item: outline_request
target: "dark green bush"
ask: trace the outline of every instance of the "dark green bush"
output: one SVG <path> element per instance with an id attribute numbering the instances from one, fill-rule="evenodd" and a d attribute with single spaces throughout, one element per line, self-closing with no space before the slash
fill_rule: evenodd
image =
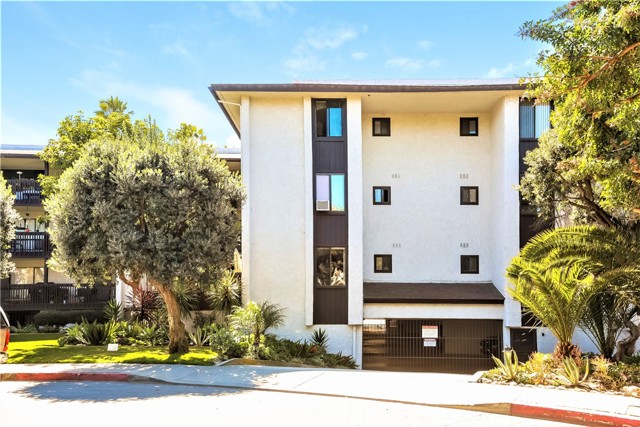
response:
<path id="1" fill-rule="evenodd" d="M 37 326 L 63 326 L 70 323 L 81 323 L 83 318 L 90 322 L 97 321 L 102 321 L 104 315 L 102 310 L 45 310 L 38 313 L 34 316 L 34 324 Z"/>

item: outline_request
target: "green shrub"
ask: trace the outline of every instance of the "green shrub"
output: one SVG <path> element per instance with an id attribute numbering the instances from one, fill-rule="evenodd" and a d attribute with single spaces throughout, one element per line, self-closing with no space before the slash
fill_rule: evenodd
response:
<path id="1" fill-rule="evenodd" d="M 115 322 L 108 322 L 104 324 L 100 324 L 94 320 L 91 324 L 84 318 L 82 322 L 66 329 L 65 335 L 58 340 L 60 345 L 74 344 L 95 345 L 104 345 L 113 342 L 116 337 L 116 333 L 119 327 L 119 324 Z"/>
<path id="2" fill-rule="evenodd" d="M 68 310 L 64 311 L 60 310 L 45 310 L 38 313 L 34 316 L 34 324 L 37 326 L 63 326 L 72 323 L 81 323 L 83 318 L 89 321 L 101 321 L 103 318 L 103 310 Z"/>
<path id="3" fill-rule="evenodd" d="M 217 353 L 221 359 L 240 358 L 245 357 L 248 353 L 250 344 L 245 340 L 241 340 L 241 336 L 229 327 L 225 326 L 216 326 L 212 328 L 212 332 L 210 338 L 210 345 L 213 351 Z"/>
<path id="4" fill-rule="evenodd" d="M 28 324 L 24 326 L 21 325 L 20 322 L 16 322 L 16 324 L 10 327 L 11 334 L 16 333 L 37 333 L 38 331 L 37 327 L 33 324 Z"/>

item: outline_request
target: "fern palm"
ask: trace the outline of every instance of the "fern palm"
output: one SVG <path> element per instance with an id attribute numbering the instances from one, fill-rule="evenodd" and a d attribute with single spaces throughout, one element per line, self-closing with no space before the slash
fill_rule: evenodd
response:
<path id="1" fill-rule="evenodd" d="M 574 332 L 585 313 L 592 299 L 598 293 L 600 284 L 594 280 L 594 276 L 586 270 L 583 263 L 578 260 L 568 263 L 564 266 L 555 266 L 547 259 L 532 262 L 520 256 L 514 259 L 507 270 L 507 276 L 514 286 L 508 290 L 513 297 L 521 303 L 525 308 L 538 318 L 543 325 L 550 329 L 558 341 L 555 353 L 562 357 L 569 357 L 576 351 L 576 347 L 571 343 Z"/>
<path id="2" fill-rule="evenodd" d="M 588 271 L 593 274 L 600 291 L 592 300 L 581 322 L 581 328 L 587 330 L 602 354 L 608 357 L 612 356 L 617 338 L 621 330 L 636 312 L 636 307 L 640 301 L 640 236 L 634 230 L 588 225 L 581 225 L 544 231 L 533 238 L 522 250 L 521 256 L 531 261 L 539 261 L 546 258 L 551 266 L 562 266 L 580 259 Z"/>

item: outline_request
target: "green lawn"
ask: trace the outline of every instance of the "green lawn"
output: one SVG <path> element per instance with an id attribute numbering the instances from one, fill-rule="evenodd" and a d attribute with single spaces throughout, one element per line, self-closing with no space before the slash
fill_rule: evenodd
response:
<path id="1" fill-rule="evenodd" d="M 25 334 L 12 334 L 9 347 L 9 358 L 7 363 L 17 364 L 22 363 L 156 363 L 202 365 L 214 365 L 217 354 L 207 347 L 192 347 L 189 353 L 178 355 L 169 355 L 166 347 L 120 346 L 118 352 L 107 352 L 106 346 L 69 346 L 59 347 L 57 340 L 62 335 L 55 333 L 29 333 Z"/>

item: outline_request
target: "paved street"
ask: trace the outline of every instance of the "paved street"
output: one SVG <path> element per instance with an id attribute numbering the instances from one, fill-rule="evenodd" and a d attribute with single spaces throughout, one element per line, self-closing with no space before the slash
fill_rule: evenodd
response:
<path id="1" fill-rule="evenodd" d="M 290 426 L 422 426 L 522 426 L 565 426 L 570 425 L 475 412 L 434 408 L 416 405 L 347 398 L 328 397 L 253 390 L 238 390 L 207 386 L 189 386 L 143 383 L 95 382 L 1 382 L 0 387 L 0 426 L 7 427 L 48 426 L 83 427 L 151 425 L 156 426 L 210 425 L 223 426 L 267 425 Z"/>

